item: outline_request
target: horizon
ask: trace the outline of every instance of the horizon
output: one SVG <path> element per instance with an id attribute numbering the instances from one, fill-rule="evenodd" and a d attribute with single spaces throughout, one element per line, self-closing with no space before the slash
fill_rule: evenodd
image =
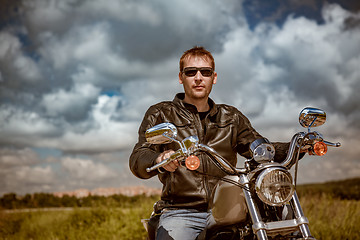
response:
<path id="1" fill-rule="evenodd" d="M 134 185 L 130 186 L 112 187 L 104 188 L 100 187 L 100 188 L 89 189 L 83 188 L 75 189 L 71 189 L 66 191 L 54 192 L 36 192 L 21 194 L 17 194 L 13 192 L 9 192 L 0 194 L 0 198 L 4 197 L 4 195 L 11 194 L 16 194 L 17 197 L 23 197 L 27 195 L 42 194 L 51 194 L 58 197 L 63 197 L 64 195 L 73 196 L 79 198 L 83 197 L 92 196 L 110 196 L 114 195 L 135 196 L 143 194 L 147 196 L 156 195 L 156 194 L 160 195 L 162 188 L 160 187 L 154 187 L 143 185 Z M 318 185 L 324 185 L 336 183 L 340 183 L 348 181 L 360 179 L 360 177 L 352 177 L 354 178 L 349 178 L 334 180 L 323 182 L 297 184 L 297 186 Z M 141 189 L 139 194 L 127 193 L 120 193 L 123 192 L 128 192 L 129 189 Z M 118 193 L 110 194 L 107 192 L 103 193 L 102 194 L 102 190 L 110 190 L 109 192 L 115 191 Z M 85 194 L 83 193 L 86 192 L 86 196 L 80 196 L 82 197 L 77 196 L 77 194 L 81 195 Z"/>

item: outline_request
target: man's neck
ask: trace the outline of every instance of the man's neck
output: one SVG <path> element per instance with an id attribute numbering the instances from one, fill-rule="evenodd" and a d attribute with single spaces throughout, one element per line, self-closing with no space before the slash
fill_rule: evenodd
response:
<path id="1" fill-rule="evenodd" d="M 210 110 L 210 107 L 208 103 L 208 98 L 200 99 L 188 99 L 185 95 L 184 102 L 186 103 L 194 105 L 197 109 L 198 112 L 205 112 Z"/>

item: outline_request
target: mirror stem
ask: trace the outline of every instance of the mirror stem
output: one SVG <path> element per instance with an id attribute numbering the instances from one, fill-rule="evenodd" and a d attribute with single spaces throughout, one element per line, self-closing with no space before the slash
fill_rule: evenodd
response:
<path id="1" fill-rule="evenodd" d="M 315 122 L 317 118 L 317 116 L 315 116 L 313 121 L 311 123 L 308 128 L 308 132 L 309 134 L 311 130 L 310 129 Z"/>
<path id="2" fill-rule="evenodd" d="M 168 134 L 164 133 L 163 136 L 166 137 L 171 140 L 179 144 L 180 147 L 183 153 L 187 154 L 187 149 L 184 144 L 180 141 L 179 141 L 172 137 L 167 135 Z"/>

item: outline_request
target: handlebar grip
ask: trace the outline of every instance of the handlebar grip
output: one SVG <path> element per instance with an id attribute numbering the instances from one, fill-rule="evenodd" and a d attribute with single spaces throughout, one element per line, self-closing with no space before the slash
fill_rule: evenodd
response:
<path id="1" fill-rule="evenodd" d="M 147 168 L 146 169 L 147 172 L 150 172 L 159 168 L 168 164 L 170 161 L 169 161 L 171 157 L 169 158 L 168 158 L 159 163 L 158 163 L 155 165 L 151 167 Z"/>
<path id="2" fill-rule="evenodd" d="M 173 161 L 179 159 L 181 159 L 184 155 L 181 150 L 182 149 L 179 149 L 168 158 L 159 163 L 158 163 L 151 167 L 147 168 L 146 169 L 147 172 L 150 172 L 164 166 Z"/>

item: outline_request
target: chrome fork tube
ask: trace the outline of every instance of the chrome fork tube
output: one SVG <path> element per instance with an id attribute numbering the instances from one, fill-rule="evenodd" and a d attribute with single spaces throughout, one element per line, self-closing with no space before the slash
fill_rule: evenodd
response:
<path id="1" fill-rule="evenodd" d="M 313 237 L 310 232 L 309 226 L 308 225 L 308 221 L 304 214 L 300 204 L 299 199 L 297 195 L 296 191 L 295 191 L 292 198 L 290 202 L 292 206 L 294 211 L 295 217 L 298 221 L 298 222 L 302 222 L 299 226 L 300 231 L 305 239 L 313 239 Z"/>
<path id="2" fill-rule="evenodd" d="M 243 190 L 244 194 L 250 215 L 252 220 L 253 226 L 253 230 L 256 234 L 258 239 L 261 240 L 267 240 L 268 238 L 266 232 L 264 223 L 262 220 L 261 216 L 250 192 L 244 189 Z M 248 190 L 249 188 L 249 182 L 247 178 L 244 174 L 240 174 L 240 180 L 241 184 L 245 185 Z"/>

